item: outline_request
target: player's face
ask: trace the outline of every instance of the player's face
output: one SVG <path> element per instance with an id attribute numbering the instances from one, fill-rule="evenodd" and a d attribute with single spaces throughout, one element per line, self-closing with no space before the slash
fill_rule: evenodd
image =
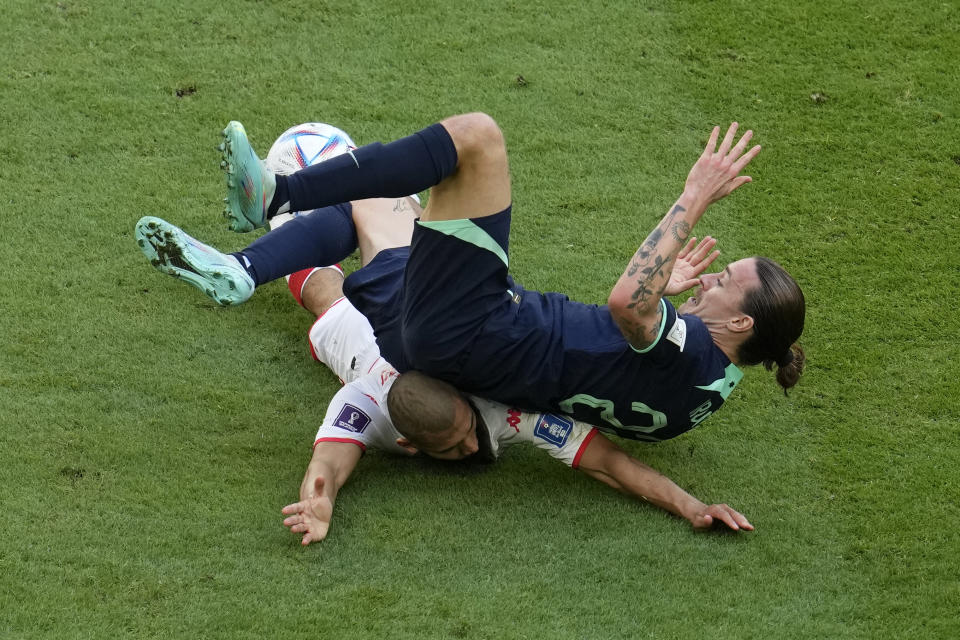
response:
<path id="1" fill-rule="evenodd" d="M 690 298 L 679 307 L 679 313 L 688 313 L 698 316 L 708 326 L 727 323 L 730 319 L 742 316 L 742 304 L 747 293 L 759 285 L 755 261 L 752 257 L 729 264 L 722 272 L 700 275 L 701 284 Z"/>
<path id="2" fill-rule="evenodd" d="M 461 396 L 456 405 L 454 423 L 444 435 L 418 447 L 421 452 L 434 458 L 446 460 L 458 460 L 474 454 L 479 450 L 479 444 L 477 430 L 477 417 L 472 407 Z"/>

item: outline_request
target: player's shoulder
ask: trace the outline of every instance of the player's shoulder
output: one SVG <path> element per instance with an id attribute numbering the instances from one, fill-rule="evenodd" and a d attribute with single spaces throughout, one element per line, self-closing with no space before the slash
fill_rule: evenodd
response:
<path id="1" fill-rule="evenodd" d="M 390 420 L 387 408 L 387 396 L 390 388 L 398 375 L 393 367 L 384 361 L 382 365 L 371 369 L 366 375 L 342 387 L 329 403 L 323 424 L 317 434 L 317 440 L 350 441 L 365 449 L 369 446 L 390 451 L 396 448 L 396 439 L 400 436 Z"/>
<path id="2" fill-rule="evenodd" d="M 380 356 L 356 381 L 357 386 L 385 407 L 388 395 L 390 390 L 400 374 L 391 364 Z"/>
<path id="3" fill-rule="evenodd" d="M 681 356 L 686 360 L 695 360 L 716 349 L 709 331 L 701 319 L 691 314 L 680 314 L 668 300 L 662 299 L 663 311 L 662 324 L 656 341 L 644 350 L 638 350 L 639 353 L 649 353 L 653 355 L 665 355 L 674 358 Z"/>

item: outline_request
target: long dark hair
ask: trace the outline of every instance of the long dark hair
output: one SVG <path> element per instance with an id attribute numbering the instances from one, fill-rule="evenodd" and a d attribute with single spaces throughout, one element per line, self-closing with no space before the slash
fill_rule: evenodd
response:
<path id="1" fill-rule="evenodd" d="M 805 301 L 803 293 L 796 281 L 777 263 L 765 257 L 755 257 L 757 273 L 760 284 L 745 295 L 742 311 L 754 319 L 752 334 L 738 349 L 738 360 L 745 365 L 763 364 L 768 371 L 777 365 L 776 380 L 785 392 L 798 383 L 805 364 L 805 353 L 797 342 L 804 328 L 805 312 Z"/>

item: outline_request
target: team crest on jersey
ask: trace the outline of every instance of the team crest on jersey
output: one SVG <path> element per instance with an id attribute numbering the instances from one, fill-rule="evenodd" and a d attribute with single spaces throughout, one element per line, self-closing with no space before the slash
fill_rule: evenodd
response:
<path id="1" fill-rule="evenodd" d="M 573 423 L 570 419 L 560 416 L 549 414 L 541 414 L 534 431 L 535 436 L 559 447 L 563 447 L 567 442 L 573 427 Z"/>
<path id="2" fill-rule="evenodd" d="M 673 326 L 667 335 L 667 340 L 677 345 L 682 353 L 685 344 L 686 336 L 686 324 L 684 320 L 679 317 L 677 317 Z"/>
<path id="3" fill-rule="evenodd" d="M 362 433 L 371 421 L 370 417 L 360 409 L 350 404 L 345 404 L 334 423 L 334 426 L 356 433 Z"/>

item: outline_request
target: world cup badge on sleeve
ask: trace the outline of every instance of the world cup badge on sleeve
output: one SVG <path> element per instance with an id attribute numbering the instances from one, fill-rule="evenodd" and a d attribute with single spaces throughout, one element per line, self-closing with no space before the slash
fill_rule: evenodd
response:
<path id="1" fill-rule="evenodd" d="M 334 423 L 334 426 L 356 433 L 362 433 L 371 421 L 370 417 L 360 409 L 350 404 L 345 404 Z"/>

